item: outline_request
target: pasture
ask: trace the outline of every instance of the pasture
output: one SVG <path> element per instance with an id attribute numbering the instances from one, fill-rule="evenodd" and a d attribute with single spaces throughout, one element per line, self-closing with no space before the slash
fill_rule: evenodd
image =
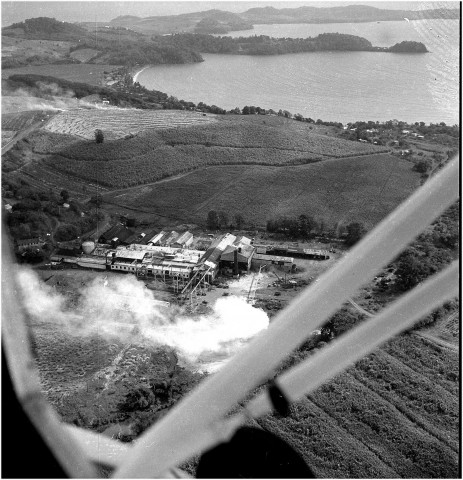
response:
<path id="1" fill-rule="evenodd" d="M 181 221 L 203 224 L 210 210 L 225 211 L 231 215 L 240 212 L 247 223 L 265 227 L 266 220 L 283 216 L 293 216 L 307 213 L 318 219 L 323 218 L 325 224 L 331 226 L 338 222 L 346 224 L 352 221 L 361 221 L 369 228 L 376 224 L 419 186 L 419 174 L 412 171 L 412 164 L 387 154 L 379 154 L 345 159 L 327 160 L 306 165 L 278 167 L 257 165 L 247 166 L 242 165 L 210 167 L 188 173 L 177 178 L 151 185 L 111 192 L 104 196 L 105 201 L 118 207 L 124 207 Z"/>

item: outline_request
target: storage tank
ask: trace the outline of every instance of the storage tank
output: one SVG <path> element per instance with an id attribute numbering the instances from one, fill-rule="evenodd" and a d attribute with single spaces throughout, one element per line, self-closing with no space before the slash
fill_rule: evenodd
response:
<path id="1" fill-rule="evenodd" d="M 91 254 L 95 248 L 95 243 L 92 241 L 84 241 L 82 245 L 83 252 L 86 254 Z"/>

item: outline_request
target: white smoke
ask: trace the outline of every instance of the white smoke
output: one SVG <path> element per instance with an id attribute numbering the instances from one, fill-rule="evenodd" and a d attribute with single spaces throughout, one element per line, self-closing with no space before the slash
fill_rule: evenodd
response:
<path id="1" fill-rule="evenodd" d="M 26 310 L 34 322 L 53 322 L 69 334 L 82 336 L 99 335 L 111 340 L 117 339 L 123 342 L 146 342 L 157 346 L 164 345 L 174 348 L 182 361 L 197 369 L 212 371 L 219 367 L 248 341 L 268 326 L 269 320 L 265 312 L 246 303 L 245 299 L 233 296 L 219 298 L 213 306 L 210 314 L 191 316 L 177 306 L 164 306 L 154 299 L 155 292 L 145 288 L 144 283 L 137 281 L 134 276 L 112 277 L 109 282 L 102 278 L 97 278 L 89 285 L 79 290 L 76 305 L 69 305 L 69 299 L 44 282 L 31 270 L 23 268 L 19 272 L 18 278 Z"/>

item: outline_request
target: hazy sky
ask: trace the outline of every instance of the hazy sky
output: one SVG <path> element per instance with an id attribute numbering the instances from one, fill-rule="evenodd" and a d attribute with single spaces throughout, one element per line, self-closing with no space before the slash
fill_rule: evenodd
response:
<path id="1" fill-rule="evenodd" d="M 42 16 L 50 17 L 70 22 L 91 21 L 108 21 L 120 15 L 134 15 L 142 17 L 160 15 L 168 15 L 207 10 L 214 8 L 235 12 L 242 12 L 250 8 L 261 6 L 274 6 L 275 8 L 296 7 L 307 5 L 318 7 L 327 6 L 337 6 L 353 4 L 361 4 L 390 9 L 407 9 L 414 10 L 426 8 L 434 8 L 444 5 L 458 8 L 457 2 L 387 1 L 369 1 L 355 0 L 346 2 L 336 1 L 315 2 L 287 1 L 213 1 L 100 1 L 13 1 L 1 0 L 2 26 L 32 18 Z"/>

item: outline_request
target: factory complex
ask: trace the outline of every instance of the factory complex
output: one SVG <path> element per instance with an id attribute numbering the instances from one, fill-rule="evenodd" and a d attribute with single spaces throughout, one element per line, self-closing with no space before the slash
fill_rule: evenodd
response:
<path id="1" fill-rule="evenodd" d="M 192 289 L 197 283 L 212 282 L 219 272 L 235 276 L 265 265 L 277 265 L 280 269 L 290 272 L 296 269 L 293 256 L 317 259 L 329 258 L 325 251 L 301 249 L 286 249 L 280 246 L 253 245 L 252 239 L 242 236 L 236 236 L 230 233 L 222 234 L 211 240 L 207 248 L 197 249 L 193 248 L 194 238 L 190 232 L 178 233 L 174 231 L 166 232 L 132 235 L 120 231 L 120 227 L 112 227 L 98 238 L 99 242 L 85 241 L 80 249 L 66 250 L 61 248 L 51 256 L 52 268 L 62 268 L 66 266 L 115 271 L 134 274 L 139 277 L 150 278 L 176 283 L 178 289 L 191 285 Z M 127 244 L 122 238 L 135 242 Z"/>

